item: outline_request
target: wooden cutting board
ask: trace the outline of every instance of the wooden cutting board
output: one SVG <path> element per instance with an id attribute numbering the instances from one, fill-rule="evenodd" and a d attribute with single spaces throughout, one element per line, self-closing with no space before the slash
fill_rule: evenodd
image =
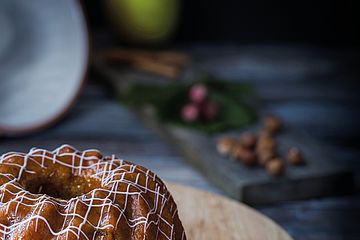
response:
<path id="1" fill-rule="evenodd" d="M 302 133 L 290 129 L 286 129 L 277 137 L 278 145 L 278 152 L 283 158 L 290 147 L 297 147 L 301 149 L 306 160 L 306 164 L 302 166 L 292 166 L 285 162 L 286 170 L 283 176 L 278 178 L 274 178 L 268 175 L 261 166 L 257 166 L 250 168 L 244 166 L 236 161 L 232 161 L 218 154 L 216 147 L 217 141 L 223 134 L 217 134 L 213 136 L 209 136 L 193 130 L 160 122 L 155 115 L 149 111 L 136 109 L 134 112 L 145 125 L 152 129 L 160 136 L 168 142 L 185 157 L 185 160 L 201 172 L 211 182 L 218 187 L 226 194 L 230 197 L 251 205 L 257 205 L 281 202 L 283 201 L 304 199 L 318 197 L 328 196 L 345 193 L 353 191 L 354 182 L 353 173 L 343 163 L 331 158 L 322 144 Z M 232 131 L 224 134 L 236 137 L 240 136 L 242 131 L 255 131 L 251 128 L 249 129 Z"/>
<path id="2" fill-rule="evenodd" d="M 174 198 L 178 205 L 179 213 L 181 219 L 183 223 L 189 240 L 241 240 L 293 240 L 290 236 L 274 222 L 268 218 L 251 208 L 245 205 L 224 197 L 219 196 L 215 194 L 197 190 L 193 188 L 172 184 L 167 184 Z"/>

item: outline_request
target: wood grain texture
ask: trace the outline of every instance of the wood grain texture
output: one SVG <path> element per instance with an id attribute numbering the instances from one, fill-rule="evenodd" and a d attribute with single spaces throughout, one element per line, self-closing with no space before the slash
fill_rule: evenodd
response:
<path id="1" fill-rule="evenodd" d="M 289 240 L 293 239 L 289 235 L 270 219 L 243 204 L 234 201 L 211 193 L 197 190 L 192 188 L 174 184 L 167 184 L 178 206 L 180 217 L 183 223 L 189 240 L 278 240 Z"/>

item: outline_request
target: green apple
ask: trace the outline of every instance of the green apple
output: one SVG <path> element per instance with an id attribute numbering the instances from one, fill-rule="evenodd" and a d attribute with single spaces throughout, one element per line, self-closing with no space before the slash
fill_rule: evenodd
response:
<path id="1" fill-rule="evenodd" d="M 179 0 L 106 0 L 105 2 L 110 18 L 118 31 L 129 40 L 133 42 L 150 44 L 153 43 L 159 43 L 168 39 L 173 31 L 177 22 L 179 7 Z"/>

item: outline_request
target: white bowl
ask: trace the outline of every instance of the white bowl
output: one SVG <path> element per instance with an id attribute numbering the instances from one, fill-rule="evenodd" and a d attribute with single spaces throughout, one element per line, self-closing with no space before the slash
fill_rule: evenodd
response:
<path id="1" fill-rule="evenodd" d="M 85 21 L 80 3 L 76 0 L 0 0 L 0 134 L 11 135 L 27 133 L 48 127 L 64 115 L 74 101 L 79 92 L 85 77 L 88 64 L 89 47 L 87 30 Z"/>

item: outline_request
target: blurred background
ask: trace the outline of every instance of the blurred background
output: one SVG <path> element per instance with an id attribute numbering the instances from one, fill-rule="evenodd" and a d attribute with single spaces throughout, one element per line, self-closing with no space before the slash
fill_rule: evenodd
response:
<path id="1" fill-rule="evenodd" d="M 132 0 L 80 1 L 68 0 L 60 2 L 37 0 L 32 5 L 20 0 L 13 1 L 3 0 L 0 5 L 0 152 L 15 151 L 27 151 L 33 146 L 52 149 L 65 142 L 80 149 L 97 148 L 109 155 L 113 153 L 152 169 L 167 181 L 175 182 L 228 196 L 247 203 L 277 222 L 295 239 L 359 239 L 360 202 L 359 151 L 360 147 L 359 106 L 359 26 L 354 1 L 321 0 L 312 1 L 166 0 Z M 281 121 L 282 132 L 274 137 L 279 149 L 279 157 L 286 162 L 286 150 L 295 147 L 304 154 L 305 164 L 299 167 L 286 163 L 284 176 L 274 177 L 268 167 L 247 167 L 242 158 L 240 162 L 234 162 L 216 152 L 222 138 L 229 136 L 238 138 L 244 131 L 259 135 L 263 120 L 270 115 Z M 228 179 L 221 171 L 208 172 L 214 164 L 232 173 Z M 239 189 L 235 182 L 250 181 L 256 194 L 246 191 L 249 186 L 242 182 Z M 196 146 L 195 153 L 191 151 L 191 145 Z M 263 190 L 267 195 L 257 194 Z M 215 159 L 206 159 L 209 154 Z M 262 184 L 256 185 L 260 178 Z"/>
<path id="2" fill-rule="evenodd" d="M 292 43 L 313 44 L 323 47 L 327 47 L 336 46 L 346 48 L 352 46 L 358 46 L 357 21 L 357 16 L 353 1 L 298 1 L 294 2 L 282 1 L 267 1 L 263 0 L 249 1 L 238 1 L 226 0 L 221 3 L 213 0 L 207 1 L 199 1 L 195 2 L 188 0 L 182 0 L 177 12 L 180 17 L 171 42 L 179 43 L 190 42 L 216 42 L 220 43 L 229 42 L 246 44 L 253 43 Z M 107 18 L 105 13 L 97 11 L 104 7 L 97 1 L 90 1 L 85 4 L 89 14 L 91 26 L 97 29 L 106 27 L 107 23 Z M 170 1 L 175 4 L 176 1 Z"/>

